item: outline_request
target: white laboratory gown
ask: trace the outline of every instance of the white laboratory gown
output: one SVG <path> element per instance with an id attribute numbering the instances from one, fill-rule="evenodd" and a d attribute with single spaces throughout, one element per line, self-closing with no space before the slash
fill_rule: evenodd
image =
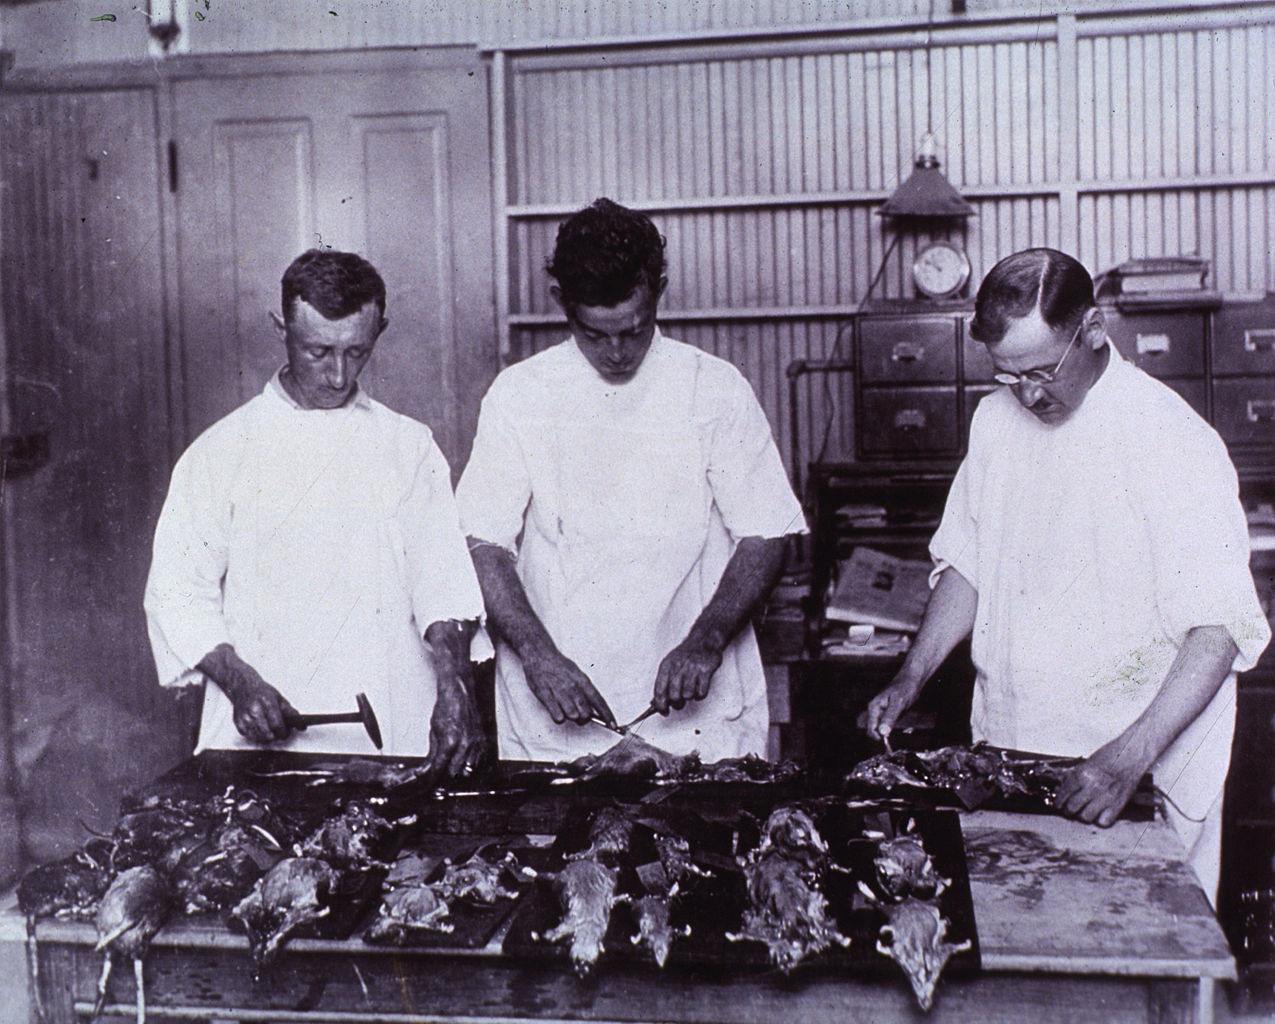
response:
<path id="1" fill-rule="evenodd" d="M 560 650 L 589 676 L 621 723 L 635 717 L 649 705 L 659 663 L 685 636 L 715 591 L 738 540 L 746 536 L 777 537 L 805 531 L 803 515 L 784 473 L 768 423 L 747 381 L 731 363 L 657 333 L 634 379 L 620 386 L 605 383 L 570 339 L 501 372 L 484 399 L 474 449 L 456 493 L 466 534 L 517 551 L 517 570 L 531 605 Z M 764 677 L 754 634 L 748 625 L 727 648 L 706 700 L 646 721 L 638 735 L 676 754 L 696 750 L 707 760 L 766 751 L 768 716 Z M 609 748 L 616 736 L 596 725 L 556 724 L 530 690 L 518 659 L 506 645 L 497 645 L 497 724 L 501 757 L 558 761 Z"/>
<path id="2" fill-rule="evenodd" d="M 1013 749 L 1086 757 L 1129 726 L 1156 695 L 1187 632 L 1195 626 L 1222 625 L 1240 650 L 1233 667 L 1238 672 L 1253 666 L 1271 636 L 1248 569 L 1248 536 L 1234 469 L 1221 439 L 1176 393 L 1128 363 L 1109 344 L 1110 361 L 1078 410 L 1059 426 L 1040 423 L 1004 387 L 982 400 L 973 419 L 968 454 L 954 480 L 940 527 L 931 544 L 937 574 L 950 565 L 979 593 L 971 649 L 977 672 L 971 722 L 974 738 Z M 1196 820 L 1216 816 L 1229 763 L 1235 711 L 1235 677 L 1233 671 L 1208 706 L 1163 754 L 1152 770 L 1157 783 L 1180 809 L 1169 814 L 1191 849 L 1201 829 Z M 1193 860 L 1210 891 L 1216 884 L 1216 848 Z"/>
<path id="3" fill-rule="evenodd" d="M 275 376 L 262 393 L 206 430 L 177 462 L 156 532 L 144 606 L 160 682 L 170 686 L 199 680 L 195 665 L 219 643 L 228 643 L 301 712 L 354 711 L 356 693 L 365 692 L 379 720 L 387 755 L 427 754 L 436 683 L 424 649 L 423 632 L 434 621 L 476 619 L 482 615 L 481 595 L 459 524 L 446 461 L 425 426 L 370 399 L 361 388 L 340 410 L 304 410 L 291 401 Z M 214 683 L 206 687 L 198 749 L 253 747 L 234 727 L 231 704 Z M 376 752 L 361 724 L 340 724 L 295 733 L 280 747 L 348 753 Z"/>

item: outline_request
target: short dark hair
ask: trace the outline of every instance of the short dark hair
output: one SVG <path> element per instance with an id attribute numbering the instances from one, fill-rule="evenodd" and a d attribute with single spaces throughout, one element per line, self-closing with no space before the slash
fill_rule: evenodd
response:
<path id="1" fill-rule="evenodd" d="M 977 293 L 974 316 L 969 327 L 969 334 L 974 340 L 985 343 L 998 343 L 1008 330 L 1011 321 L 1027 316 L 1038 308 L 1042 320 L 1053 330 L 1075 329 L 1087 311 L 1095 305 L 1094 285 L 1091 276 L 1081 263 L 1069 255 L 1050 248 L 1034 248 L 1021 251 L 999 261 L 984 278 Z"/>
<path id="2" fill-rule="evenodd" d="M 656 294 L 665 271 L 664 240 L 649 217 L 642 213 L 628 209 L 606 198 L 598 198 L 589 206 L 575 213 L 560 225 L 553 254 L 547 264 L 546 270 L 558 283 L 563 303 L 569 306 L 614 306 L 626 300 L 643 283 Z"/>
<path id="3" fill-rule="evenodd" d="M 292 322 L 294 301 L 299 298 L 315 308 L 321 315 L 330 320 L 342 319 L 359 311 L 369 302 L 375 302 L 380 317 L 385 314 L 386 292 L 384 281 L 373 265 L 357 254 L 327 249 L 312 248 L 298 256 L 285 271 L 281 283 L 283 316 L 286 322 Z"/>

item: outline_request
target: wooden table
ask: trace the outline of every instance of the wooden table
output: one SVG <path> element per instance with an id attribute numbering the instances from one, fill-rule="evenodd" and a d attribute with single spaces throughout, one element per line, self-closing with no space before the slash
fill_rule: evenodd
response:
<path id="1" fill-rule="evenodd" d="M 652 967 L 602 965 L 591 980 L 580 981 L 565 966 L 517 961 L 501 954 L 498 937 L 480 950 L 438 952 L 370 947 L 360 941 L 294 940 L 268 982 L 253 983 L 244 938 L 221 929 L 175 922 L 159 933 L 146 963 L 146 997 L 150 1020 L 423 1024 L 430 1022 L 611 1021 L 735 1022 L 745 1024 L 846 1021 L 1015 1022 L 1210 1021 L 1214 980 L 1234 977 L 1234 963 L 1219 927 L 1183 858 L 1176 838 L 1164 823 L 1119 822 L 1108 831 L 1045 816 L 976 812 L 962 817 L 983 967 L 980 975 L 944 978 L 930 1014 L 921 1014 L 901 974 L 868 980 L 808 972 L 793 979 L 738 970 L 662 972 Z M 87 1016 L 102 958 L 91 951 L 95 936 L 89 925 L 49 921 L 38 924 L 40 984 L 48 1024 L 64 1024 Z M 121 968 L 112 980 L 110 1012 L 132 1020 L 132 973 Z"/>

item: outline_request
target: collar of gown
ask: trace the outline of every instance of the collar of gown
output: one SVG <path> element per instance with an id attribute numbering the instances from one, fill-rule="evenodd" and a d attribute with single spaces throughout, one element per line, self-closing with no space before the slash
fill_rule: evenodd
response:
<path id="1" fill-rule="evenodd" d="M 1119 399 L 1121 387 L 1119 379 L 1126 368 L 1126 362 L 1117 350 L 1108 335 L 1104 341 L 1108 352 L 1107 364 L 1085 396 L 1085 400 L 1077 411 L 1082 412 L 1087 407 L 1095 409 L 1110 401 Z"/>
<path id="2" fill-rule="evenodd" d="M 301 407 L 285 389 L 281 381 L 281 374 L 284 367 L 280 367 L 267 383 L 264 393 L 275 397 L 283 402 L 291 409 L 303 412 L 317 412 L 334 413 L 343 412 L 350 409 L 358 409 L 365 410 L 370 408 L 370 398 L 360 382 L 356 382 L 354 391 L 346 403 L 336 409 L 326 410 L 308 410 Z"/>
<path id="3" fill-rule="evenodd" d="M 634 377 L 622 384 L 613 384 L 605 381 L 584 355 L 573 336 L 568 336 L 567 345 L 577 372 L 586 380 L 591 380 L 601 391 L 618 391 L 632 386 L 650 375 L 650 371 L 654 361 L 658 361 L 667 347 L 664 343 L 661 332 L 657 325 L 654 331 L 652 341 Z"/>

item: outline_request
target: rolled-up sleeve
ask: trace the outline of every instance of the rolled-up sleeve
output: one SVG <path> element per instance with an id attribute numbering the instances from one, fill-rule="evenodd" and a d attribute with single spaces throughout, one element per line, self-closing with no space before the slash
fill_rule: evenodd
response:
<path id="1" fill-rule="evenodd" d="M 523 528 L 524 516 L 531 497 L 531 477 L 523 448 L 506 405 L 507 396 L 498 379 L 482 403 L 476 435 L 469 460 L 457 488 L 456 498 L 464 534 L 514 551 Z"/>
<path id="2" fill-rule="evenodd" d="M 1179 444 L 1161 448 L 1156 471 L 1129 474 L 1144 490 L 1139 499 L 1152 551 L 1156 602 L 1162 625 L 1170 639 L 1179 644 L 1191 628 L 1206 626 L 1223 626 L 1239 650 L 1233 669 L 1244 672 L 1255 664 L 1271 637 L 1270 626 L 1260 606 L 1249 565 L 1250 552 L 1247 523 L 1239 498 L 1237 477 L 1221 440 L 1207 426 L 1195 424 Z M 1157 457 L 1148 451 L 1140 456 L 1147 461 Z"/>
<path id="3" fill-rule="evenodd" d="M 949 491 L 940 523 L 930 542 L 929 551 L 934 564 L 930 577 L 931 588 L 937 585 L 939 576 L 948 568 L 954 568 L 975 590 L 979 589 L 978 511 L 975 498 L 981 489 L 980 484 L 986 473 L 987 454 L 998 429 L 991 423 L 994 413 L 985 402 L 980 404 L 971 423 L 968 453 L 958 468 Z"/>
<path id="4" fill-rule="evenodd" d="M 975 590 L 979 589 L 977 522 L 971 506 L 970 468 L 968 458 L 959 468 L 951 486 L 939 526 L 931 540 L 929 549 L 934 565 L 930 575 L 930 587 L 936 586 L 940 575 L 948 568 L 954 568 Z"/>
<path id="5" fill-rule="evenodd" d="M 194 682 L 195 665 L 219 644 L 231 642 L 223 613 L 223 581 L 226 571 L 231 510 L 225 487 L 215 482 L 214 460 L 201 448 L 193 447 L 177 462 L 154 536 L 151 564 L 144 600 L 149 636 L 161 686 L 183 685 Z"/>
<path id="6" fill-rule="evenodd" d="M 434 622 L 480 620 L 484 612 L 482 596 L 461 528 L 459 514 L 450 483 L 450 470 L 443 455 L 431 438 L 427 436 L 421 440 L 416 456 L 416 471 L 407 497 L 400 507 L 401 529 L 405 543 L 413 615 L 422 634 Z"/>
<path id="7" fill-rule="evenodd" d="M 729 380 L 723 385 L 727 390 L 724 413 L 711 428 L 708 476 L 714 500 L 731 535 L 736 540 L 746 537 L 774 538 L 808 532 L 802 509 L 792 490 L 765 414 L 746 379 L 731 366 Z"/>

